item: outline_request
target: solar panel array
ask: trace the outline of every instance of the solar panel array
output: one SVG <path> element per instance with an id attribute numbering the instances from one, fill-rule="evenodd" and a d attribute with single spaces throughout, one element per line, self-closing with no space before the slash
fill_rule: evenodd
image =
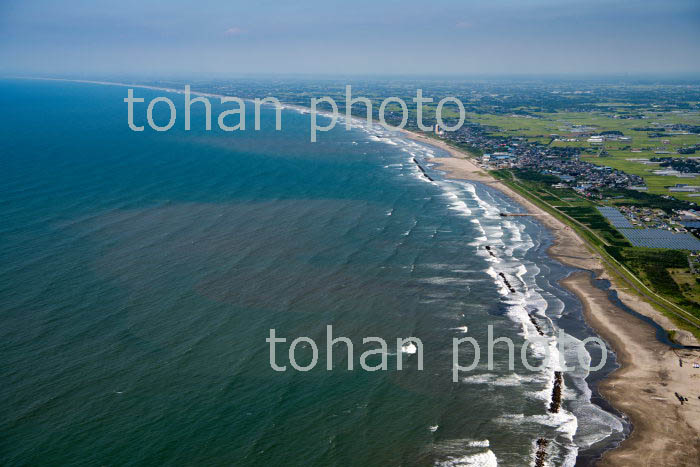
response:
<path id="1" fill-rule="evenodd" d="M 685 221 L 680 223 L 682 224 L 682 225 L 687 228 L 700 228 L 700 221 Z"/>
<path id="2" fill-rule="evenodd" d="M 700 240 L 688 233 L 675 233 L 671 231 L 660 229 L 635 229 L 633 225 L 628 221 L 620 211 L 612 207 L 597 207 L 600 213 L 629 240 L 634 247 L 659 248 L 682 250 L 700 251 Z"/>
<path id="3" fill-rule="evenodd" d="M 612 225 L 617 228 L 632 228 L 634 227 L 629 221 L 618 209 L 611 207 L 596 207 L 602 215 L 607 218 Z"/>
<path id="4" fill-rule="evenodd" d="M 688 233 L 674 233 L 670 231 L 659 229 L 618 229 L 630 242 L 633 246 L 651 248 L 663 248 L 681 250 L 685 250 L 700 251 L 700 240 Z"/>

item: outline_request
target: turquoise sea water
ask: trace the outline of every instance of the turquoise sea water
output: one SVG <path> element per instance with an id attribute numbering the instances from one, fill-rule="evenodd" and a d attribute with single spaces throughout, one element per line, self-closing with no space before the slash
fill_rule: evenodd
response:
<path id="1" fill-rule="evenodd" d="M 125 87 L 55 82 L 0 80 L 2 150 L 0 157 L 0 348 L 2 359 L 0 463 L 4 465 L 527 465 L 532 461 L 537 438 L 551 439 L 549 458 L 556 465 L 571 465 L 578 454 L 620 438 L 621 420 L 591 404 L 583 370 L 566 374 L 563 411 L 549 415 L 553 368 L 531 372 L 516 360 L 515 373 L 506 369 L 506 353 L 497 353 L 495 369 L 487 370 L 486 362 L 452 383 L 452 339 L 471 335 L 486 347 L 486 325 L 519 345 L 535 332 L 528 313 L 551 335 L 560 327 L 579 339 L 592 335 L 582 321 L 580 303 L 555 283 L 570 271 L 545 257 L 550 235 L 530 218 L 501 218 L 497 213 L 522 209 L 500 194 L 480 184 L 443 180 L 429 161 L 441 151 L 413 143 L 383 130 L 339 126 L 309 143 L 309 115 L 290 109 L 283 111 L 283 132 L 274 131 L 273 110 L 264 108 L 261 131 L 252 130 L 252 105 L 245 133 L 204 132 L 202 109 L 193 108 L 193 131 L 183 131 L 182 96 L 138 88 L 134 94 L 147 99 L 168 94 L 178 105 L 178 120 L 171 131 L 133 133 L 126 124 Z M 286 354 L 291 338 L 310 336 L 320 346 L 319 364 L 307 373 L 292 371 Z M 379 336 L 391 344 L 388 371 L 366 372 L 357 368 L 368 336 Z M 354 342 L 355 371 L 348 371 L 344 346 L 335 346 L 333 371 L 326 370 L 326 325 Z M 417 355 L 403 351 L 404 369 L 396 372 L 396 337 L 418 336 L 424 345 L 424 370 L 417 370 Z M 270 369 L 267 339 L 271 327 L 288 342 L 278 346 L 277 363 L 289 365 L 285 373 Z M 300 364 L 310 361 L 311 347 L 301 344 L 296 353 Z M 437 181 L 430 183 L 417 169 L 414 156 Z M 500 272 L 507 276 L 516 293 L 505 292 Z M 145 124 L 145 104 L 140 104 L 136 123 Z M 166 122 L 161 107 L 156 108 L 156 121 Z"/>

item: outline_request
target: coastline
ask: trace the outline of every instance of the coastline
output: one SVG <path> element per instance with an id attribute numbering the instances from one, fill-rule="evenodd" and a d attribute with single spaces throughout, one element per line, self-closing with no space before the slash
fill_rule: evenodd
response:
<path id="1" fill-rule="evenodd" d="M 693 371 L 692 362 L 700 360 L 700 352 L 682 351 L 677 353 L 657 341 L 651 326 L 635 318 L 615 305 L 605 292 L 595 286 L 587 273 L 577 272 L 560 282 L 563 286 L 579 297 L 583 304 L 586 322 L 609 343 L 617 355 L 621 367 L 606 377 L 599 385 L 600 392 L 611 404 L 629 417 L 633 426 L 632 434 L 616 448 L 604 453 L 598 465 L 670 465 L 674 466 L 695 465 L 700 453 L 700 401 L 696 387 L 700 382 L 700 370 Z M 590 271 L 598 278 L 607 278 L 601 258 L 589 250 L 575 232 L 556 218 L 487 173 L 470 160 L 468 154 L 444 143 L 406 130 L 400 130 L 405 137 L 449 152 L 453 157 L 433 159 L 450 178 L 471 180 L 487 184 L 502 192 L 524 207 L 552 232 L 553 242 L 547 253 L 557 261 L 575 268 Z M 610 289 L 615 290 L 621 302 L 635 311 L 652 319 L 667 330 L 676 326 L 647 303 L 613 284 Z M 181 94 L 180 90 L 154 86 L 108 82 L 49 78 L 48 80 L 141 88 Z M 673 393 L 682 394 L 690 400 L 682 406 Z M 305 112 L 310 110 L 299 106 L 283 104 L 287 108 Z M 192 95 L 218 97 L 222 95 L 192 91 Z M 679 357 L 687 364 L 679 366 Z"/>
<path id="2" fill-rule="evenodd" d="M 583 270 L 575 272 L 559 283 L 577 296 L 583 304 L 585 321 L 609 344 L 616 354 L 620 367 L 601 381 L 598 388 L 601 394 L 616 409 L 624 413 L 632 423 L 632 433 L 619 446 L 604 453 L 596 465 L 617 466 L 637 465 L 672 466 L 694 466 L 700 456 L 700 400 L 697 389 L 700 385 L 700 370 L 692 368 L 692 363 L 700 360 L 700 352 L 696 350 L 675 350 L 657 341 L 653 327 L 623 310 L 611 301 L 608 292 L 595 286 L 593 279 L 608 279 L 600 256 L 586 247 L 586 243 L 568 226 L 481 169 L 463 152 L 445 143 L 402 129 L 403 135 L 410 139 L 443 149 L 453 157 L 433 159 L 449 178 L 472 180 L 487 184 L 502 192 L 524 207 L 552 232 L 553 242 L 547 252 L 552 258 L 566 265 Z M 638 297 L 610 284 L 621 302 L 632 310 L 650 318 L 666 329 L 675 329 L 673 322 Z M 681 405 L 676 393 L 690 399 Z"/>

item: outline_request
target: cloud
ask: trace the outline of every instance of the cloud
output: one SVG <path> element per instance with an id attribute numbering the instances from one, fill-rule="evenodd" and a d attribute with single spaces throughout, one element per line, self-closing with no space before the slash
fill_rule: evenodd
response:
<path id="1" fill-rule="evenodd" d="M 460 21 L 456 23 L 456 27 L 462 29 L 467 29 L 473 27 L 473 23 L 468 21 Z"/>
<path id="2" fill-rule="evenodd" d="M 224 35 L 229 36 L 236 36 L 241 35 L 245 33 L 245 30 L 242 29 L 238 27 L 231 27 L 224 31 Z"/>

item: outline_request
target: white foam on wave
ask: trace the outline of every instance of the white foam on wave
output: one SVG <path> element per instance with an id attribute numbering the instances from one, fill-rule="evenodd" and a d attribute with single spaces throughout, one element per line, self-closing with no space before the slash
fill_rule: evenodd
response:
<path id="1" fill-rule="evenodd" d="M 544 425 L 553 428 L 573 444 L 573 438 L 577 430 L 578 423 L 577 419 L 572 413 L 565 411 L 561 411 L 556 413 L 551 413 L 531 415 L 517 414 L 508 414 L 497 418 L 496 421 L 501 424 L 508 426 L 516 426 L 521 427 L 526 424 Z"/>
<path id="2" fill-rule="evenodd" d="M 484 235 L 486 234 L 486 232 L 483 227 L 482 224 L 478 218 L 473 218 L 469 221 L 474 224 L 475 224 L 476 228 Z"/>
<path id="3" fill-rule="evenodd" d="M 535 240 L 525 233 L 525 224 L 498 216 L 500 222 L 494 222 L 499 211 L 495 206 L 489 206 L 485 197 L 479 197 L 474 189 L 465 186 L 467 194 L 476 200 L 484 215 L 475 225 L 483 234 L 470 243 L 478 248 L 477 253 L 491 264 L 485 271 L 492 279 L 507 308 L 506 315 L 520 326 L 522 336 L 530 342 L 530 351 L 540 361 L 533 364 L 540 365 L 541 370 L 530 376 L 516 374 L 502 375 L 488 374 L 472 375 L 462 380 L 466 384 L 486 384 L 494 386 L 519 386 L 525 383 L 533 383 L 541 386 L 541 390 L 533 392 L 532 396 L 541 399 L 546 411 L 551 400 L 554 383 L 554 371 L 561 371 L 562 365 L 554 337 L 546 335 L 544 341 L 532 337 L 540 337 L 537 329 L 530 318 L 531 314 L 541 319 L 545 318 L 549 328 L 554 329 L 553 324 L 546 314 L 549 304 L 535 280 L 540 271 L 538 265 L 519 257 L 536 245 Z M 578 421 L 575 415 L 562 406 L 558 413 L 531 416 L 525 421 L 551 426 L 563 434 L 570 442 L 564 447 L 566 459 L 575 459 L 578 449 L 573 440 L 578 428 Z M 572 395 L 563 384 L 563 401 Z M 484 243 L 490 245 L 490 252 L 481 247 Z M 512 419 L 506 416 L 503 421 L 512 422 Z M 550 359 L 544 363 L 544 358 L 549 353 Z M 540 323 L 540 329 L 547 328 L 544 323 Z M 493 256 L 497 257 L 500 261 L 493 261 Z"/>
<path id="4" fill-rule="evenodd" d="M 461 199 L 455 191 L 447 189 L 444 195 L 451 201 L 448 209 L 456 211 L 465 216 L 472 216 L 472 210 L 468 206 L 465 201 Z M 447 185 L 442 184 L 443 189 L 445 189 Z"/>
<path id="5" fill-rule="evenodd" d="M 525 383 L 540 382 L 542 377 L 534 376 L 527 376 L 514 373 L 506 375 L 498 375 L 490 373 L 481 373 L 483 374 L 472 375 L 464 378 L 460 381 L 467 384 L 487 384 L 495 386 L 519 386 Z"/>
<path id="6" fill-rule="evenodd" d="M 486 451 L 475 454 L 456 457 L 451 457 L 446 460 L 437 462 L 435 465 L 448 467 L 459 466 L 490 467 L 498 467 L 498 462 L 496 456 L 489 448 Z"/>
<path id="7" fill-rule="evenodd" d="M 472 199 L 475 200 L 478 205 L 482 210 L 486 218 L 496 219 L 500 219 L 500 210 L 495 206 L 486 202 L 480 197 L 476 194 L 476 187 L 472 183 L 464 182 L 456 182 L 463 186 L 466 192 L 470 193 Z"/>
<path id="8" fill-rule="evenodd" d="M 499 287 L 498 291 L 500 295 L 505 296 L 509 294 L 509 291 L 506 285 L 502 280 L 492 265 L 484 271 L 494 279 L 494 283 Z"/>
<path id="9" fill-rule="evenodd" d="M 494 241 L 502 239 L 504 237 L 504 233 L 501 227 L 497 225 L 493 226 L 494 225 L 481 226 L 486 233 L 488 237 Z"/>
<path id="10" fill-rule="evenodd" d="M 433 183 L 441 187 L 450 211 L 460 216 L 467 217 L 478 233 L 468 244 L 476 248 L 476 254 L 491 264 L 485 271 L 492 279 L 507 308 L 507 316 L 519 325 L 524 338 L 531 341 L 531 353 L 541 361 L 548 349 L 551 358 L 540 371 L 528 376 L 515 374 L 499 375 L 488 374 L 474 375 L 463 380 L 467 384 L 489 384 L 495 386 L 515 386 L 526 383 L 541 385 L 542 390 L 530 393 L 548 407 L 554 384 L 554 371 L 560 371 L 562 366 L 555 339 L 550 336 L 543 342 L 535 343 L 532 338 L 540 335 L 530 316 L 536 316 L 541 328 L 550 333 L 557 331 L 547 313 L 559 316 L 565 307 L 562 301 L 548 294 L 549 301 L 543 295 L 544 291 L 538 286 L 535 280 L 540 271 L 536 264 L 523 258 L 527 252 L 541 243 L 539 239 L 528 234 L 526 230 L 527 220 L 519 218 L 504 218 L 500 216 L 502 199 L 493 195 L 487 190 L 477 190 L 475 183 L 443 180 Z M 501 423 L 525 422 L 551 426 L 563 434 L 571 443 L 565 446 L 564 465 L 573 465 L 578 449 L 573 440 L 578 428 L 578 419 L 562 405 L 556 414 L 533 415 L 526 418 L 515 415 L 502 417 Z M 496 456 L 489 450 L 471 454 L 468 449 L 489 447 L 466 445 L 466 456 L 459 450 L 451 452 L 452 456 L 437 465 L 497 465 Z M 389 167 L 400 169 L 402 176 L 408 169 L 411 175 L 427 180 L 416 166 L 413 157 L 431 158 L 434 154 L 415 142 L 398 139 L 407 155 L 407 164 L 390 164 Z M 436 281 L 447 284 L 464 285 L 461 278 L 430 278 Z M 396 145 L 396 140 L 378 136 L 382 132 L 371 132 L 370 139 Z M 563 401 L 579 396 L 563 384 Z M 582 388 L 577 388 L 585 394 L 581 404 L 593 407 L 590 401 L 590 394 Z M 408 343 L 402 347 L 402 353 L 416 353 L 415 345 Z M 608 435 L 598 431 L 589 438 L 593 442 Z M 584 375 L 572 375 L 587 388 Z M 463 326 L 451 329 L 466 333 L 467 327 Z M 513 293 L 504 281 L 503 276 L 515 291 Z M 490 251 L 485 249 L 485 245 L 490 245 Z"/>
<path id="11" fill-rule="evenodd" d="M 561 315 L 565 308 L 565 304 L 562 300 L 555 296 L 551 296 L 550 301 L 552 303 L 550 306 L 551 314 L 552 314 L 557 317 L 561 316 Z"/>
<path id="12" fill-rule="evenodd" d="M 477 440 L 468 442 L 467 445 L 471 447 L 490 447 L 490 443 L 488 439 L 484 440 Z"/>
<path id="13" fill-rule="evenodd" d="M 419 279 L 419 282 L 431 284 L 436 285 L 451 285 L 464 286 L 468 287 L 470 283 L 478 282 L 478 279 L 469 279 L 454 277 L 437 276 L 434 277 Z"/>
<path id="14" fill-rule="evenodd" d="M 444 263 L 426 263 L 422 265 L 422 266 L 429 269 L 438 270 L 452 270 L 452 264 Z"/>
<path id="15" fill-rule="evenodd" d="M 526 283 L 524 278 L 523 277 L 528 271 L 528 270 L 524 264 L 519 264 L 517 268 L 516 275 L 523 285 L 523 286 L 527 287 L 527 283 Z"/>
<path id="16" fill-rule="evenodd" d="M 522 234 L 520 226 L 509 220 L 505 220 L 502 225 L 510 232 L 511 236 L 511 241 L 515 241 L 518 242 L 522 241 Z"/>
<path id="17" fill-rule="evenodd" d="M 568 336 L 563 346 L 564 361 L 572 365 L 581 357 L 583 365 L 575 365 L 575 369 L 568 372 L 572 379 L 574 387 L 570 391 L 572 410 L 585 419 L 587 423 L 583 430 L 578 429 L 576 442 L 581 448 L 586 448 L 603 439 L 615 432 L 622 432 L 624 428 L 622 421 L 617 417 L 605 411 L 596 405 L 589 403 L 592 393 L 586 381 L 589 374 L 587 368 L 591 367 L 591 355 L 587 352 L 582 352 L 579 358 L 578 351 L 582 342 L 572 336 Z M 577 398 L 574 389 L 581 393 L 581 397 Z"/>

